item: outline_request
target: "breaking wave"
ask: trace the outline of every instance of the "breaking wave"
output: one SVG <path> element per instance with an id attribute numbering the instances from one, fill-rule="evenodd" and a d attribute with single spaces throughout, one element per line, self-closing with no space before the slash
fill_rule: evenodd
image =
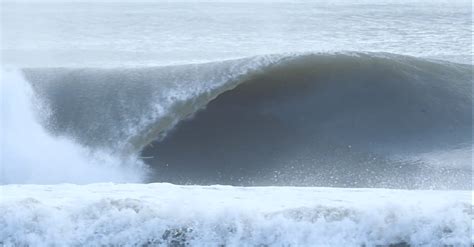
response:
<path id="1" fill-rule="evenodd" d="M 247 185 L 281 184 L 286 185 L 391 186 L 402 183 L 410 183 L 416 177 L 423 188 L 439 184 L 439 176 L 448 173 L 452 175 L 443 186 L 461 188 L 471 187 L 472 125 L 472 66 L 384 53 L 345 53 L 272 55 L 198 64 L 154 67 L 112 68 L 23 68 L 24 75 L 50 113 L 40 120 L 53 135 L 70 137 L 91 150 L 105 150 L 117 157 L 128 157 L 140 153 L 156 172 L 150 180 L 183 183 L 221 183 Z M 442 162 L 432 157 L 444 157 Z M 424 176 L 433 172 L 437 176 Z"/>
<path id="2" fill-rule="evenodd" d="M 41 107 L 41 100 L 34 96 L 30 86 L 18 71 L 3 69 L 0 87 L 1 103 L 0 144 L 0 184 L 17 183 L 87 183 L 109 181 L 123 182 L 142 181 L 146 170 L 143 164 L 132 156 L 123 159 L 119 159 L 101 150 L 92 151 L 82 147 L 73 140 L 63 137 L 56 138 L 49 135 L 37 121 L 38 115 L 49 116 L 48 109 Z"/>

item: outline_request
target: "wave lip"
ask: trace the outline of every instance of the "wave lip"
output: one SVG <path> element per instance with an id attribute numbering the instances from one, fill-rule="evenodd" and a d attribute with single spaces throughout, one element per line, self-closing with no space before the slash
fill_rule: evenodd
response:
<path id="1" fill-rule="evenodd" d="M 342 87 L 369 87 L 378 79 L 390 80 L 386 84 L 378 83 L 378 92 L 373 92 L 374 104 L 380 103 L 382 94 L 389 90 L 412 97 L 416 93 L 426 101 L 443 109 L 446 102 L 453 112 L 450 116 L 438 116 L 439 120 L 445 118 L 460 117 L 454 115 L 472 106 L 468 103 L 472 98 L 469 81 L 472 66 L 425 60 L 399 55 L 383 53 L 342 52 L 344 53 L 327 53 L 259 56 L 255 57 L 211 63 L 158 67 L 126 68 L 44 68 L 24 69 L 25 76 L 35 85 L 36 91 L 49 103 L 54 115 L 51 120 L 54 130 L 60 132 L 70 132 L 79 141 L 92 146 L 106 143 L 110 146 L 125 141 L 131 143 L 139 150 L 165 132 L 169 131 L 175 124 L 202 109 L 211 101 L 223 93 L 260 78 L 281 76 L 292 81 L 295 87 L 302 83 L 293 82 L 297 80 L 323 79 L 328 80 L 341 74 L 341 80 L 351 77 L 352 85 L 332 82 L 338 91 L 349 90 Z M 433 109 L 418 109 L 423 113 Z M 400 81 L 397 86 L 394 82 L 395 78 Z M 366 73 L 365 78 L 356 78 Z M 268 90 L 276 86 L 268 85 Z M 266 83 L 258 83 L 265 87 Z M 112 128 L 112 123 L 118 127 Z"/>
<path id="2" fill-rule="evenodd" d="M 37 92 L 53 110 L 54 116 L 48 120 L 51 128 L 58 133 L 71 135 L 86 146 L 95 147 L 105 146 L 123 152 L 137 151 L 172 128 L 176 123 L 203 108 L 210 101 L 221 93 L 234 87 L 238 80 L 272 62 L 271 56 L 205 64 L 195 64 L 180 66 L 150 67 L 136 68 L 38 68 L 24 69 L 25 76 L 32 82 Z"/>

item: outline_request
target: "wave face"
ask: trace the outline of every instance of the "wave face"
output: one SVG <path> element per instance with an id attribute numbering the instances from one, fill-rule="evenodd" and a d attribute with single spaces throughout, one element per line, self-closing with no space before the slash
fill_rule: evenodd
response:
<path id="1" fill-rule="evenodd" d="M 309 185 L 470 188 L 471 182 L 472 112 L 472 66 L 441 62 L 383 53 L 330 53 L 263 56 L 203 64 L 145 68 L 106 69 L 102 68 L 40 68 L 24 69 L 24 73 L 37 93 L 51 110 L 51 116 L 42 120 L 54 134 L 71 136 L 78 142 L 90 148 L 106 148 L 123 157 L 140 151 L 156 172 L 150 180 L 184 183 L 251 185 Z"/>

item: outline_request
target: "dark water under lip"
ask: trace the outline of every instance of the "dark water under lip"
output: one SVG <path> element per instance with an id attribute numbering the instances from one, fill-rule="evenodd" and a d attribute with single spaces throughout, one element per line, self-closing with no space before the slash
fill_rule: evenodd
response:
<path id="1" fill-rule="evenodd" d="M 463 158 L 447 162 L 464 163 L 462 167 L 446 164 L 440 167 L 418 157 L 417 154 L 457 148 L 464 143 L 470 143 L 469 100 L 439 87 L 449 82 L 435 74 L 418 74 L 416 81 L 413 76 L 400 73 L 394 68 L 378 63 L 348 63 L 335 68 L 328 64 L 308 65 L 300 64 L 266 73 L 240 85 L 235 89 L 222 94 L 193 117 L 180 123 L 164 140 L 154 142 L 143 150 L 142 154 L 155 171 L 150 180 L 186 184 L 275 185 L 367 187 L 418 188 L 454 188 L 471 189 L 470 160 Z M 454 109 L 453 105 L 466 104 L 465 108 Z"/>

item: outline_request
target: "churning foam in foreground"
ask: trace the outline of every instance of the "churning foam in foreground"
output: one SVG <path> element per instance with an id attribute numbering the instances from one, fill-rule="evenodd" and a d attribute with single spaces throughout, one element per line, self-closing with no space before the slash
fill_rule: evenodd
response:
<path id="1" fill-rule="evenodd" d="M 85 183 L 102 181 L 140 181 L 143 169 L 136 169 L 141 164 L 132 158 L 117 159 L 100 151 L 89 151 L 70 140 L 54 137 L 47 133 L 37 120 L 40 114 L 48 114 L 47 110 L 39 108 L 39 102 L 32 101 L 33 93 L 29 84 L 25 81 L 20 72 L 13 70 L 2 69 L 1 92 L 1 118 L 0 135 L 1 143 L 0 184 L 11 183 L 58 183 L 62 182 Z"/>
<path id="2" fill-rule="evenodd" d="M 167 184 L 116 184 L 64 185 L 50 186 L 28 185 L 7 185 L 2 187 L 2 196 L 0 203 L 0 245 L 11 246 L 115 246 L 119 245 L 134 246 L 386 246 L 390 245 L 405 246 L 467 246 L 471 244 L 472 229 L 471 191 L 409 191 L 405 190 L 271 187 L 191 186 L 179 186 Z"/>

